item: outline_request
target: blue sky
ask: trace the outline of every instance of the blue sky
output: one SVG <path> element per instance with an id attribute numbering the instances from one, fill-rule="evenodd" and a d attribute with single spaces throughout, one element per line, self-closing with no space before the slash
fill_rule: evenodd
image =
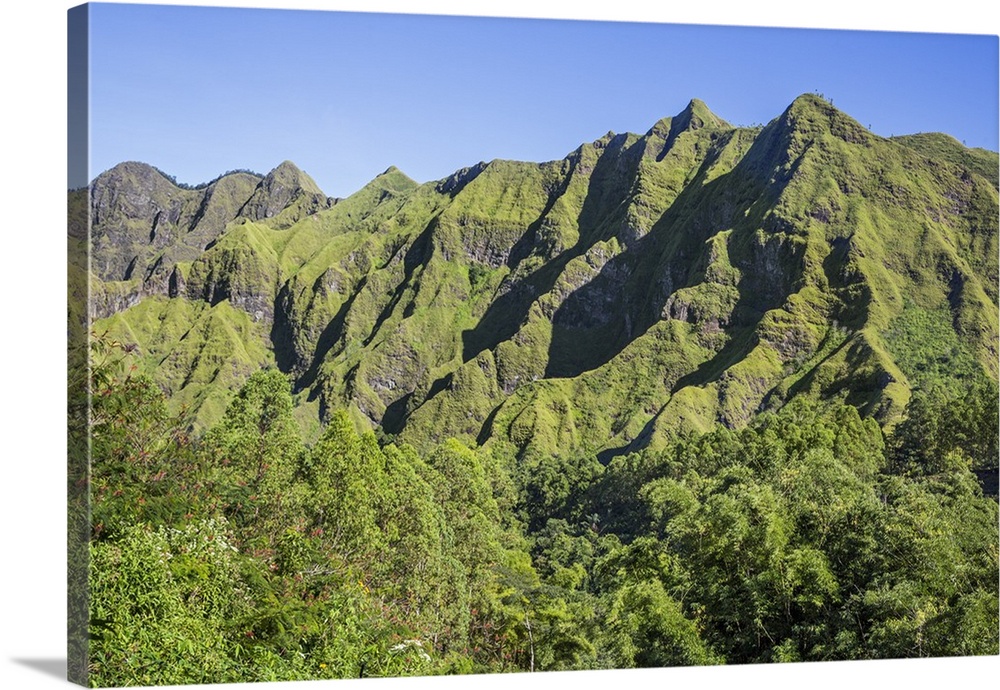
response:
<path id="1" fill-rule="evenodd" d="M 644 132 L 659 118 L 678 113 L 692 97 L 703 99 L 717 115 L 735 124 L 764 123 L 777 116 L 800 93 L 815 91 L 833 99 L 835 105 L 881 135 L 943 130 L 970 145 L 998 150 L 998 68 L 996 36 L 736 27 L 167 6 L 99 4 L 91 6 L 91 177 L 123 160 L 143 160 L 193 185 L 233 168 L 250 168 L 264 173 L 287 158 L 308 172 L 328 195 L 347 196 L 392 164 L 420 182 L 440 178 L 461 167 L 496 158 L 553 160 L 610 130 Z"/>

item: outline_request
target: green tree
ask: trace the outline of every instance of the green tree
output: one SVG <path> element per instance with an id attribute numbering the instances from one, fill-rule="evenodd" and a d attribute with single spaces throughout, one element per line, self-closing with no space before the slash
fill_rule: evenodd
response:
<path id="1" fill-rule="evenodd" d="M 723 660 L 701 639 L 696 623 L 684 616 L 681 604 L 669 596 L 659 580 L 647 580 L 638 583 L 625 585 L 615 595 L 607 621 L 606 644 L 612 665 L 619 668 L 640 667 L 654 667 L 716 664 Z"/>
<path id="2" fill-rule="evenodd" d="M 322 531 L 324 542 L 344 559 L 369 564 L 387 545 L 385 535 L 378 523 L 378 516 L 384 509 L 388 489 L 385 476 L 384 458 L 373 437 L 366 439 L 361 437 L 354 428 L 346 412 L 338 410 L 331 418 L 322 436 L 310 453 L 306 472 L 310 491 L 307 505 L 313 527 Z"/>
<path id="3" fill-rule="evenodd" d="M 248 544 L 270 551 L 274 549 L 278 538 L 299 514 L 301 501 L 300 491 L 294 480 L 304 453 L 304 448 L 293 416 L 289 382 L 278 370 L 254 372 L 233 399 L 221 421 L 206 434 L 203 445 L 209 462 L 216 470 L 216 487 L 226 514 Z"/>

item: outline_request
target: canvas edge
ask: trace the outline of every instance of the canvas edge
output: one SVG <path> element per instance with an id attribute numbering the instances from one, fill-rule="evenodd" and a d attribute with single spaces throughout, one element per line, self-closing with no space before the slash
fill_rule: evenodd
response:
<path id="1" fill-rule="evenodd" d="M 89 607 L 90 473 L 89 298 L 90 219 L 87 212 L 81 225 L 72 208 L 74 196 L 70 193 L 67 203 L 67 535 L 67 681 L 85 686 L 89 684 Z M 87 178 L 89 159 L 89 5 L 80 5 L 67 10 L 67 136 L 67 186 L 71 189 Z"/>

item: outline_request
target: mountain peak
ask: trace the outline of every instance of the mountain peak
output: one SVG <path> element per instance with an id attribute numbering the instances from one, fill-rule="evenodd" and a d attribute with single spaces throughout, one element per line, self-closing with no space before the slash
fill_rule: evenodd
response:
<path id="1" fill-rule="evenodd" d="M 824 97 L 815 93 L 804 93 L 795 98 L 786 109 L 782 116 L 784 118 L 803 119 L 831 118 L 840 112 Z"/>
<path id="2" fill-rule="evenodd" d="M 123 161 L 114 166 L 106 171 L 105 174 L 113 172 L 139 172 L 146 173 L 156 171 L 159 169 L 147 163 L 139 161 Z"/>
<path id="3" fill-rule="evenodd" d="M 289 221 L 300 218 L 304 208 L 314 209 L 327 208 L 331 203 L 312 178 L 291 161 L 286 160 L 269 172 L 258 185 L 252 196 L 243 207 L 241 213 L 252 220 L 261 220 L 274 217 L 294 204 L 300 208 L 286 217 Z"/>
<path id="4" fill-rule="evenodd" d="M 662 118 L 647 132 L 647 136 L 659 136 L 665 139 L 672 139 L 686 131 L 693 131 L 707 127 L 712 129 L 732 127 L 729 123 L 715 115 L 701 99 L 693 98 L 681 112 L 674 116 Z"/>
<path id="5" fill-rule="evenodd" d="M 407 191 L 420 185 L 394 165 L 390 165 L 386 170 L 375 178 L 372 182 L 377 182 L 383 188 L 399 192 Z"/>
<path id="6" fill-rule="evenodd" d="M 718 128 L 719 127 L 729 127 L 729 124 L 714 114 L 703 101 L 696 98 L 690 101 L 683 111 L 673 118 L 675 126 L 681 131 L 688 130 L 695 130 L 704 127 Z"/>
<path id="7" fill-rule="evenodd" d="M 276 185 L 285 186 L 301 190 L 303 192 L 314 194 L 322 194 L 321 190 L 312 178 L 291 161 L 285 160 L 267 174 L 262 184 L 270 188 Z"/>
<path id="8" fill-rule="evenodd" d="M 856 144 L 868 141 L 873 135 L 855 120 L 835 107 L 832 101 L 819 94 L 813 93 L 806 93 L 797 97 L 777 120 L 779 128 L 796 132 L 808 138 L 813 138 L 825 132 L 845 141 Z"/>
<path id="9" fill-rule="evenodd" d="M 94 183 L 98 185 L 103 183 L 117 185 L 121 185 L 129 182 L 139 187 L 144 188 L 154 185 L 161 185 L 165 182 L 172 186 L 178 186 L 176 179 L 152 165 L 138 161 L 125 161 L 118 164 L 102 173 L 95 178 Z"/>

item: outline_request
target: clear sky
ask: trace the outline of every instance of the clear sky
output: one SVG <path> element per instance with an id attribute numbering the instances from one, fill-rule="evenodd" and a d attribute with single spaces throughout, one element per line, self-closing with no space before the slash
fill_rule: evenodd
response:
<path id="1" fill-rule="evenodd" d="M 760 28 L 587 21 L 429 16 L 284 10 L 97 4 L 91 14 L 91 177 L 123 160 L 143 160 L 193 185 L 230 169 L 248 168 L 264 173 L 289 158 L 310 174 L 329 196 L 347 196 L 392 164 L 420 182 L 444 177 L 459 168 L 495 158 L 542 161 L 556 159 L 610 131 L 646 132 L 658 118 L 678 113 L 691 98 L 701 98 L 716 114 L 734 124 L 767 123 L 803 92 L 819 92 L 880 136 L 942 130 L 973 146 L 998 149 L 998 41 L 997 36 Z"/>

